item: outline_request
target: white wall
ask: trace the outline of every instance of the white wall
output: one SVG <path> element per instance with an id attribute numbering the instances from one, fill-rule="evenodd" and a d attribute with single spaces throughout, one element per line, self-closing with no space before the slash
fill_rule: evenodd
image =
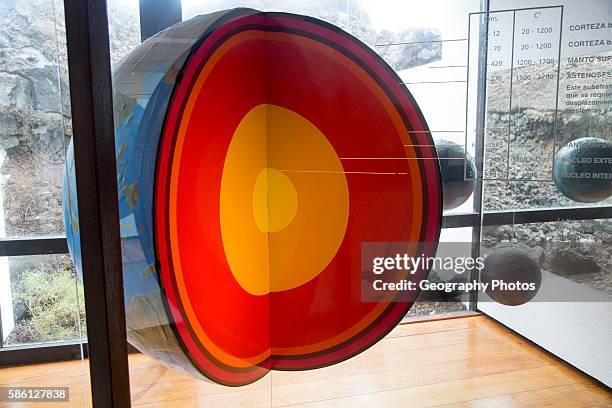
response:
<path id="1" fill-rule="evenodd" d="M 483 294 L 479 296 L 478 308 L 482 311 L 545 349 L 607 385 L 612 387 L 612 305 L 609 296 L 588 287 L 550 273 L 545 273 L 541 289 L 532 301 L 524 305 L 514 307 L 506 306 L 490 301 L 481 301 Z M 564 302 L 543 302 L 540 300 L 558 298 L 560 293 L 572 298 Z M 591 299 L 587 303 L 579 299 Z"/>

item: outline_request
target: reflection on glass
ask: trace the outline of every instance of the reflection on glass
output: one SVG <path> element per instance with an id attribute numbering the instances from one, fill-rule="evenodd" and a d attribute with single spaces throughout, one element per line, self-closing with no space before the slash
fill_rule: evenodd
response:
<path id="1" fill-rule="evenodd" d="M 506 245 L 512 243 L 527 247 L 538 261 L 542 270 L 565 278 L 603 293 L 608 296 L 612 296 L 612 266 L 609 261 L 612 257 L 612 222 L 609 218 L 601 220 L 568 220 L 538 224 L 506 225 L 487 227 L 483 228 L 483 240 L 486 246 L 491 248 L 500 245 Z"/>

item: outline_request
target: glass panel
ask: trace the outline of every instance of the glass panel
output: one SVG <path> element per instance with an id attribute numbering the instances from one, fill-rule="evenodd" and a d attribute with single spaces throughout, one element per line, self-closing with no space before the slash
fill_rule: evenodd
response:
<path id="1" fill-rule="evenodd" d="M 3 189 L 0 212 L 0 237 L 50 235 L 63 234 L 62 191 L 66 141 L 71 134 L 63 7 L 60 2 L 40 1 L 8 2 L 0 6 L 0 11 L 11 18 L 0 41 L 3 53 L 10 58 L 3 59 L 2 75 L 6 81 L 4 98 L 0 101 L 2 139 L 11 142 L 0 149 L 0 156 L 4 161 L 2 168 Z M 67 317 L 62 327 L 63 314 L 72 312 L 70 308 L 77 305 L 75 293 L 77 287 L 74 270 L 68 258 L 62 255 L 2 258 L 4 283 L 3 321 L 14 314 L 18 323 L 14 332 L 4 325 L 4 334 L 13 343 L 66 340 L 79 338 L 78 333 Z M 48 312 L 57 314 L 40 317 L 37 313 L 45 311 L 36 305 L 36 297 L 45 298 L 44 303 L 59 308 Z M 11 292 L 19 294 L 20 300 L 15 305 L 7 301 Z"/>
<path id="2" fill-rule="evenodd" d="M 3 353 L 10 353 L 15 356 L 12 360 L 12 367 L 0 368 L 0 387 L 40 387 L 45 389 L 52 387 L 53 398 L 48 400 L 64 403 L 70 402 L 71 406 L 91 406 L 90 397 L 89 366 L 84 358 L 82 344 L 86 342 L 86 330 L 85 311 L 82 281 L 77 277 L 72 263 L 67 255 L 35 255 L 33 256 L 0 257 L 0 308 L 2 320 Z M 42 363 L 50 359 L 50 363 Z"/>
<path id="3" fill-rule="evenodd" d="M 63 234 L 61 202 L 61 191 L 65 141 L 69 136 L 64 128 L 64 119 L 69 117 L 69 109 L 62 95 L 67 86 L 65 51 L 65 40 L 63 36 L 63 15 L 59 6 L 50 0 L 40 1 L 12 1 L 0 3 L 0 11 L 3 15 L 2 34 L 0 38 L 0 50 L 4 56 L 0 63 L 0 80 L 2 84 L 0 94 L 0 178 L 0 237 L 55 235 Z"/>
<path id="4" fill-rule="evenodd" d="M 0 15 L 4 24 L 0 28 L 0 49 L 3 56 L 0 66 L 0 156 L 0 238 L 63 235 L 62 192 L 67 142 L 71 134 L 65 30 L 63 2 L 55 0 L 9 1 L 0 3 Z M 2 320 L 1 357 L 10 356 L 13 367 L 0 369 L 0 384 L 4 386 L 25 387 L 61 387 L 46 394 L 50 400 L 70 402 L 71 406 L 89 406 L 90 402 L 88 368 L 83 359 L 82 343 L 85 338 L 85 314 L 82 282 L 78 277 L 68 255 L 44 255 L 0 257 L 0 313 Z M 44 364 L 39 361 L 73 359 L 78 356 L 78 360 Z"/>
<path id="5" fill-rule="evenodd" d="M 469 293 L 457 291 L 446 292 L 442 291 L 423 291 L 404 319 L 409 321 L 410 318 L 440 315 L 468 310 L 469 306 Z M 455 228 L 443 229 L 441 233 L 439 250 L 436 256 L 442 258 L 449 256 L 455 258 L 460 257 L 471 258 L 472 242 L 472 227 L 465 227 L 463 228 Z M 467 270 L 462 273 L 455 273 L 448 271 L 439 271 L 434 268 L 429 275 L 428 280 L 435 283 L 456 283 L 469 281 L 469 273 Z"/>
<path id="6" fill-rule="evenodd" d="M 84 310 L 83 285 L 77 278 L 73 265 L 68 256 L 64 255 L 40 255 L 36 256 L 2 257 L 0 263 L 9 273 L 11 282 L 11 293 L 14 324 L 7 326 L 7 322 L 3 322 L 3 331 L 5 338 L 5 345 L 10 345 L 77 340 L 84 336 L 85 330 L 85 314 Z"/>
<path id="7" fill-rule="evenodd" d="M 496 0 L 491 2 L 491 10 L 512 10 L 491 15 L 489 30 L 487 98 L 487 131 L 485 141 L 484 210 L 492 210 L 611 205 L 612 201 L 612 139 L 610 131 L 612 124 L 612 95 L 609 91 L 609 62 L 612 57 L 612 40 L 605 16 L 612 12 L 610 2 L 595 0 L 581 2 L 557 1 Z M 551 8 L 511 11 L 526 7 L 542 7 L 555 6 Z"/>
<path id="8" fill-rule="evenodd" d="M 0 39 L 0 48 L 5 56 L 0 63 L 0 79 L 2 86 L 0 97 L 0 119 L 2 123 L 2 132 L 0 142 L 0 172 L 2 187 L 2 198 L 0 202 L 0 217 L 4 222 L 4 232 L 7 237 L 20 236 L 63 235 L 63 227 L 61 205 L 61 192 L 65 142 L 71 136 L 69 99 L 63 5 L 48 1 L 35 1 L 3 2 L 0 6 L 8 24 L 2 27 L 3 33 Z M 111 37 L 111 59 L 114 64 L 140 41 L 138 1 L 113 0 L 108 2 Z M 54 20 L 57 13 L 57 24 Z"/>
<path id="9" fill-rule="evenodd" d="M 64 235 L 62 207 L 62 191 L 67 142 L 71 136 L 70 109 L 63 2 L 55 0 L 9 1 L 0 3 L 0 14 L 4 23 L 0 29 L 0 50 L 4 57 L 0 63 L 0 163 L 0 238 Z M 80 406 L 91 405 L 88 372 L 81 345 L 85 338 L 85 313 L 82 282 L 78 277 L 68 255 L 41 255 L 0 257 L 0 314 L 2 318 L 2 356 L 11 356 L 14 367 L 0 369 L 0 385 L 22 387 L 68 387 L 54 392 L 50 395 L 63 405 Z M 50 359 L 73 359 L 78 355 L 81 359 L 61 363 L 31 364 Z"/>
<path id="10" fill-rule="evenodd" d="M 609 206 L 612 202 L 612 155 L 610 69 L 612 54 L 612 36 L 609 28 L 612 3 L 603 0 L 561 1 L 494 0 L 490 2 L 492 10 L 509 10 L 489 15 L 489 32 L 485 150 L 484 210 L 529 209 L 556 207 Z M 519 295 L 511 286 L 479 295 L 479 309 L 547 350 L 606 384 L 611 384 L 612 357 L 600 351 L 610 349 L 612 307 L 610 281 L 610 220 L 581 220 L 561 219 L 555 222 L 483 227 L 483 243 L 481 250 L 491 268 L 480 275 L 482 281 L 529 282 L 536 283 L 535 290 L 528 290 Z"/>
<path id="11" fill-rule="evenodd" d="M 111 62 L 113 66 L 122 58 L 128 54 L 130 50 L 140 44 L 140 29 L 139 0 L 107 0 L 110 42 Z"/>

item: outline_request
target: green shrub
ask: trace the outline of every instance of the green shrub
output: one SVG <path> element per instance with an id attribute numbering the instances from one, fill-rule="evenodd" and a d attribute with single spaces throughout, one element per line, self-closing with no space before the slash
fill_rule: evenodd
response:
<path id="1" fill-rule="evenodd" d="M 18 278 L 13 283 L 13 296 L 16 301 L 22 303 L 26 309 L 24 314 L 27 318 L 16 323 L 20 326 L 29 328 L 30 337 L 27 341 L 53 341 L 73 339 L 79 338 L 79 318 L 81 323 L 81 329 L 85 337 L 85 318 L 83 284 L 77 282 L 72 271 L 64 267 L 59 267 L 55 270 L 41 266 L 42 267 L 27 270 L 19 274 Z"/>

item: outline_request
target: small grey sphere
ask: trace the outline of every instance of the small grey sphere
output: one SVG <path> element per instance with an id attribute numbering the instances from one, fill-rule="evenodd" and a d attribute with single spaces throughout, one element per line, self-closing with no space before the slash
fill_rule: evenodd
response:
<path id="1" fill-rule="evenodd" d="M 577 202 L 592 203 L 604 200 L 612 195 L 612 143 L 598 138 L 588 137 L 574 140 L 558 151 L 554 159 L 553 179 L 556 186 L 565 196 Z"/>
<path id="2" fill-rule="evenodd" d="M 528 251 L 519 247 L 511 246 L 496 249 L 484 259 L 484 267 L 480 274 L 480 278 L 481 282 L 490 284 L 485 292 L 495 302 L 510 306 L 516 306 L 524 304 L 528 302 L 535 297 L 541 285 L 542 275 L 540 267 L 534 256 Z"/>
<path id="3" fill-rule="evenodd" d="M 443 190 L 443 208 L 446 210 L 457 208 L 466 201 L 472 194 L 474 190 L 476 169 L 475 163 L 472 157 L 466 151 L 464 146 L 454 142 L 445 140 L 440 140 L 436 142 L 436 148 L 438 156 Z"/>

